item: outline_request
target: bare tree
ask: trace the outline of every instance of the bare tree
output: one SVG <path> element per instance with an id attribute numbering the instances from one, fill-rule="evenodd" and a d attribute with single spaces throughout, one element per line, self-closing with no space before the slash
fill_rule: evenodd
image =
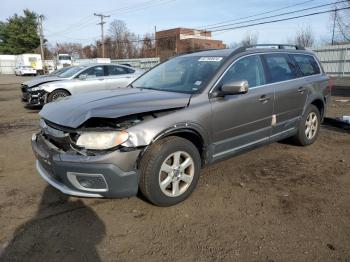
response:
<path id="1" fill-rule="evenodd" d="M 127 57 L 128 35 L 129 33 L 125 22 L 121 20 L 113 20 L 110 24 L 108 32 L 113 42 L 114 56 L 113 58 L 123 58 Z"/>
<path id="2" fill-rule="evenodd" d="M 337 11 L 331 14 L 332 26 L 332 33 L 333 35 L 333 30 L 335 30 L 335 34 L 336 42 L 341 42 L 341 43 L 350 41 L 350 12 L 348 8 L 347 10 L 345 10 Z M 349 0 L 344 3 L 341 3 L 335 4 L 335 8 L 339 8 L 350 7 L 350 0 Z"/>
<path id="3" fill-rule="evenodd" d="M 306 26 L 299 29 L 296 34 L 294 40 L 294 44 L 301 46 L 308 47 L 314 46 L 313 45 L 315 41 L 315 38 L 310 26 Z"/>
<path id="4" fill-rule="evenodd" d="M 66 53 L 72 55 L 76 55 L 80 57 L 83 57 L 83 49 L 82 44 L 78 43 L 57 43 L 55 48 L 53 50 L 54 53 Z"/>
<path id="5" fill-rule="evenodd" d="M 239 45 L 243 46 L 247 46 L 256 45 L 258 42 L 258 33 L 253 33 L 247 32 L 243 39 L 240 41 Z"/>
<path id="6" fill-rule="evenodd" d="M 82 52 L 83 50 L 83 58 L 87 58 L 89 59 L 98 57 L 97 56 L 97 51 L 96 46 L 92 45 L 86 45 L 88 46 L 84 46 Z"/>

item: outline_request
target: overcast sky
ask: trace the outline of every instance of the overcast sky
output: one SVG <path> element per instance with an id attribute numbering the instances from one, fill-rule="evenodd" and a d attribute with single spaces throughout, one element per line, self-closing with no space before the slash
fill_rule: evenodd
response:
<path id="1" fill-rule="evenodd" d="M 99 21 L 98 17 L 93 16 L 94 12 L 101 12 L 112 16 L 106 20 L 108 29 L 108 23 L 115 19 L 123 20 L 131 32 L 138 34 L 142 37 L 145 33 L 152 33 L 156 25 L 158 30 L 177 27 L 198 28 L 228 20 L 236 19 L 289 6 L 295 4 L 306 2 L 306 0 L 216 0 L 135 0 L 122 1 L 118 0 L 61 0 L 57 1 L 37 0 L 2 0 L 0 11 L 0 21 L 4 20 L 15 13 L 21 14 L 23 9 L 27 8 L 45 16 L 44 29 L 45 36 L 52 45 L 58 42 L 79 42 L 85 44 L 91 43 L 100 38 L 100 27 L 96 25 Z M 329 13 L 300 19 L 272 24 L 261 25 L 244 29 L 239 29 L 230 31 L 214 33 L 213 38 L 223 40 L 227 44 L 240 41 L 247 32 L 258 33 L 260 43 L 283 42 L 292 37 L 298 29 L 304 25 L 310 25 L 315 35 L 317 40 L 329 38 L 331 21 Z M 268 15 L 297 10 L 323 4 L 331 3 L 336 0 L 314 0 L 301 5 L 274 13 Z M 292 15 L 297 15 L 332 9 L 331 5 L 322 8 Z"/>

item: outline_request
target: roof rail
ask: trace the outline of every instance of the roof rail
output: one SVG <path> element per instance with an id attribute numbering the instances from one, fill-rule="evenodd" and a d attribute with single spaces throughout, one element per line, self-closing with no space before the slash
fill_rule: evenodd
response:
<path id="1" fill-rule="evenodd" d="M 250 45 L 245 47 L 246 49 L 250 48 L 261 47 L 276 47 L 278 49 L 284 49 L 293 48 L 297 50 L 304 50 L 306 49 L 302 46 L 289 44 L 256 44 L 254 45 Z"/>

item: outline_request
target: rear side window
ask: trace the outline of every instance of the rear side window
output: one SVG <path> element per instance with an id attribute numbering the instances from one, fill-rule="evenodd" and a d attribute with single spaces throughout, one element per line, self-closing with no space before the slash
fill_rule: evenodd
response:
<path id="1" fill-rule="evenodd" d="M 133 73 L 127 68 L 117 66 L 108 66 L 108 75 L 110 76 L 117 75 L 126 74 Z"/>
<path id="2" fill-rule="evenodd" d="M 294 64 L 291 60 L 288 55 L 282 54 L 267 54 L 269 55 L 264 55 L 268 71 L 269 71 L 268 78 L 268 83 L 271 83 L 284 81 L 296 78 L 298 77 L 297 71 Z"/>
<path id="3" fill-rule="evenodd" d="M 303 75 L 304 76 L 308 76 L 313 75 L 320 74 L 320 69 L 314 57 L 309 55 L 304 55 L 294 54 L 292 55 L 298 66 Z"/>
<path id="4" fill-rule="evenodd" d="M 105 76 L 104 75 L 104 71 L 103 66 L 95 66 L 97 67 L 93 67 L 88 69 L 81 73 L 83 75 L 87 75 L 88 78 L 99 77 Z"/>

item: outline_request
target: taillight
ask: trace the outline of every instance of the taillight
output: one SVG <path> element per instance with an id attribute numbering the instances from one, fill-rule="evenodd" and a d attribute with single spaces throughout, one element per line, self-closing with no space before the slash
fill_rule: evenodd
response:
<path id="1" fill-rule="evenodd" d="M 328 81 L 328 87 L 329 91 L 332 91 L 334 84 L 333 78 L 332 80 L 331 77 Z"/>

